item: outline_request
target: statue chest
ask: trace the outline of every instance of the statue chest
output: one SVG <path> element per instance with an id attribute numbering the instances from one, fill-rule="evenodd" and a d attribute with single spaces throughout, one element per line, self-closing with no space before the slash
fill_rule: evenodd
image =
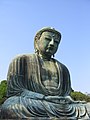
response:
<path id="1" fill-rule="evenodd" d="M 57 88 L 59 83 L 58 72 L 56 64 L 55 65 L 54 61 L 43 61 L 41 65 L 41 76 L 42 84 L 48 89 L 53 88 Z"/>

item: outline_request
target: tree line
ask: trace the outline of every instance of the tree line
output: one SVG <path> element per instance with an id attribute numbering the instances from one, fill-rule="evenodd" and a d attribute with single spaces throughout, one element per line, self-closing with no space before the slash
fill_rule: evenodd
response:
<path id="1" fill-rule="evenodd" d="M 73 89 L 70 96 L 76 101 L 81 100 L 79 101 L 83 101 L 90 102 L 90 96 L 87 95 L 81 92 L 75 91 Z M 6 94 L 7 92 L 7 81 L 6 80 L 2 80 L 0 84 L 0 106 L 7 98 Z"/>

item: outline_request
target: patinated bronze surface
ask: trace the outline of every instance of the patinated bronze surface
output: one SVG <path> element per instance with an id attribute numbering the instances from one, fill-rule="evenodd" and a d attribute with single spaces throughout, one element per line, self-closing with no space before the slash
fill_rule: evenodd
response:
<path id="1" fill-rule="evenodd" d="M 68 70 L 66 66 L 58 61 L 54 58 L 53 57 L 57 50 L 61 39 L 61 33 L 54 29 L 54 28 L 47 27 L 42 29 L 36 34 L 34 42 L 35 52 L 34 54 L 30 54 L 20 55 L 13 59 L 9 67 L 7 78 L 8 84 L 7 94 L 8 98 L 4 103 L 2 106 L 2 110 L 1 111 L 2 115 L 1 118 L 10 118 L 14 119 L 23 118 L 35 118 L 35 120 L 38 116 L 38 119 L 51 119 L 55 118 L 64 119 L 89 119 L 90 117 L 90 103 L 75 101 L 70 97 L 71 87 L 70 79 L 70 75 Z"/>

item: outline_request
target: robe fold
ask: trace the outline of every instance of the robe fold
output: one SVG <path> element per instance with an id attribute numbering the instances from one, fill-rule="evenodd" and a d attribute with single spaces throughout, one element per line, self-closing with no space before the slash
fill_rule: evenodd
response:
<path id="1" fill-rule="evenodd" d="M 39 56 L 38 56 L 35 54 L 30 54 L 28 55 L 21 55 L 12 60 L 11 64 L 10 64 L 8 73 L 7 78 L 8 83 L 7 94 L 8 99 L 5 102 L 2 106 L 2 111 L 1 109 L 2 117 L 3 118 L 25 118 L 36 117 L 53 118 L 51 117 L 63 118 L 67 117 L 71 119 L 72 118 L 89 118 L 90 114 L 90 109 L 88 109 L 87 104 L 81 104 L 83 103 L 77 104 L 70 104 L 66 102 L 61 100 L 60 102 L 47 101 L 43 99 L 45 95 L 46 96 L 64 96 L 62 97 L 69 96 L 71 91 L 70 75 L 68 70 L 66 67 L 66 66 L 54 59 L 53 60 L 55 63 L 57 67 L 59 79 L 58 87 L 57 88 L 49 89 L 45 88 L 45 87 L 42 82 L 42 77 L 41 70 L 42 70 Z"/>
<path id="2" fill-rule="evenodd" d="M 41 66 L 39 61 L 39 57 L 37 55 L 33 54 L 31 55 L 25 55 L 19 56 L 13 60 L 11 64 L 10 65 L 8 73 L 8 79 L 7 77 L 8 83 L 8 90 L 7 95 L 10 96 L 18 95 L 22 93 L 24 89 L 28 89 L 27 90 L 39 93 L 46 95 L 60 95 L 58 96 L 64 95 L 62 96 L 69 95 L 71 90 L 70 76 L 68 70 L 64 65 L 60 63 L 56 60 L 54 60 L 56 65 L 57 65 L 59 77 L 59 83 L 58 88 L 51 91 L 48 91 L 42 83 L 41 76 L 41 69 L 40 65 Z"/>

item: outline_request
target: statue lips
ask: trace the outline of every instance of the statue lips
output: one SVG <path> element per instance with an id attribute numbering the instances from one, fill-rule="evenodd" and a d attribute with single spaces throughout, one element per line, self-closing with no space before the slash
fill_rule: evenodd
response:
<path id="1" fill-rule="evenodd" d="M 55 49 L 54 46 L 49 46 L 46 51 L 49 52 L 49 51 L 53 51 Z"/>

